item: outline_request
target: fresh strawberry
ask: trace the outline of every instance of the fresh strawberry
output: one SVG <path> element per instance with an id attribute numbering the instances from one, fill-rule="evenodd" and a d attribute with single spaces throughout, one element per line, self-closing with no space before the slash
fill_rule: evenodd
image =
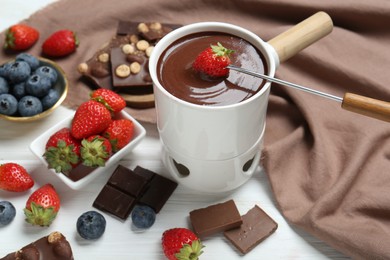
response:
<path id="1" fill-rule="evenodd" d="M 94 135 L 82 140 L 81 155 L 82 161 L 85 166 L 97 167 L 100 166 L 105 166 L 105 162 L 109 159 L 112 154 L 112 148 L 109 140 L 99 135 Z"/>
<path id="2" fill-rule="evenodd" d="M 129 143 L 132 138 L 134 134 L 134 125 L 132 121 L 127 119 L 119 119 L 117 120 L 113 120 L 106 130 L 104 131 L 102 135 L 109 140 L 112 146 L 113 153 L 114 152 L 116 152 L 121 149 Z"/>
<path id="3" fill-rule="evenodd" d="M 47 38 L 44 42 L 42 46 L 42 51 L 45 55 L 53 57 L 60 57 L 68 55 L 76 51 L 76 49 L 79 45 L 79 41 L 76 35 L 73 31 L 66 29 L 62 30 L 60 30 L 55 32 Z"/>
<path id="4" fill-rule="evenodd" d="M 5 191 L 21 192 L 25 191 L 29 189 L 34 185 L 34 181 L 24 167 L 16 163 L 7 163 L 0 165 L 0 189 L 7 190 Z"/>
<path id="5" fill-rule="evenodd" d="M 60 208 L 60 199 L 55 189 L 51 184 L 46 184 L 39 188 L 31 194 L 26 203 L 26 206 L 24 210 L 27 222 L 33 225 L 45 226 L 49 226 L 56 217 L 58 212 Z"/>
<path id="6" fill-rule="evenodd" d="M 72 122 L 71 128 L 71 132 L 73 136 L 77 139 L 81 139 L 86 138 L 92 135 L 99 134 L 108 127 L 112 120 L 110 111 L 102 104 L 98 102 L 93 100 L 89 100 L 81 104 L 76 111 L 75 115 Z"/>
<path id="7" fill-rule="evenodd" d="M 162 243 L 163 251 L 166 257 L 170 260 L 197 260 L 202 253 L 203 253 L 202 248 L 204 247 L 201 242 L 195 234 L 190 230 L 186 228 L 174 228 L 165 231 L 162 236 Z"/>
<path id="8" fill-rule="evenodd" d="M 23 24 L 17 24 L 12 26 L 6 31 L 5 38 L 4 48 L 19 51 L 25 50 L 29 48 L 36 43 L 39 38 L 39 32 L 34 28 L 30 26 Z"/>
<path id="9" fill-rule="evenodd" d="M 218 42 L 217 45 L 212 45 L 200 53 L 196 58 L 193 64 L 192 63 L 192 68 L 196 71 L 210 78 L 228 77 L 229 70 L 226 68 L 231 62 L 229 55 L 235 51 L 226 48 L 222 46 L 222 44 Z"/>
<path id="10" fill-rule="evenodd" d="M 115 113 L 116 113 L 122 110 L 126 105 L 126 103 L 122 96 L 111 90 L 107 89 L 100 88 L 91 92 L 91 99 L 102 103 L 111 111 Z"/>
<path id="11" fill-rule="evenodd" d="M 53 168 L 57 172 L 68 173 L 79 164 L 80 160 L 80 150 L 81 144 L 80 140 L 74 138 L 71 134 L 70 128 L 64 127 L 53 134 L 49 139 L 46 144 L 44 156 L 48 164 L 49 168 Z"/>

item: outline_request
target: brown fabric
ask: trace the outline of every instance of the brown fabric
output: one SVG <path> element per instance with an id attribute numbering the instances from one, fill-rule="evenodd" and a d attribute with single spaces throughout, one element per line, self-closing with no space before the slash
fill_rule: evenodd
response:
<path id="1" fill-rule="evenodd" d="M 358 115 L 342 110 L 338 103 L 297 91 L 274 85 L 272 89 L 267 117 L 266 139 L 262 162 L 268 175 L 279 208 L 287 220 L 316 236 L 346 254 L 358 259 L 390 259 L 390 124 Z M 220 21 L 233 23 L 249 29 L 267 41 L 319 10 L 326 11 L 333 19 L 335 27 L 331 34 L 281 65 L 277 71 L 277 77 L 341 96 L 346 92 L 350 92 L 390 101 L 389 73 L 390 63 L 390 2 L 386 0 L 349 0 L 339 1 L 277 0 L 273 1 L 259 0 L 204 1 L 182 0 L 117 1 L 71 0 L 62 0 L 31 16 L 26 22 L 40 29 L 41 39 L 29 52 L 39 55 L 41 43 L 52 31 L 62 28 L 69 28 L 77 31 L 81 44 L 76 54 L 58 61 L 68 74 L 72 88 L 64 105 L 74 107 L 87 98 L 89 89 L 79 81 L 76 66 L 90 57 L 94 51 L 110 38 L 119 19 L 169 22 L 186 24 L 201 21 Z M 128 110 L 141 121 L 155 122 L 155 110 Z M 5 54 L 0 54 L 1 61 L 7 58 Z"/>

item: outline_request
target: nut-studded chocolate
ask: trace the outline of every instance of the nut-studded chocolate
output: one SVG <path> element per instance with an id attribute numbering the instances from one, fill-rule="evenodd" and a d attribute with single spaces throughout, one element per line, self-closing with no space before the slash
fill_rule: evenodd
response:
<path id="1" fill-rule="evenodd" d="M 41 238 L 23 247 L 19 250 L 15 252 L 11 253 L 0 259 L 3 260 L 16 260 L 20 259 L 27 260 L 34 260 L 47 259 L 54 260 L 58 259 L 63 260 L 73 260 L 73 253 L 70 245 L 63 234 L 59 232 L 53 232 L 46 236 Z"/>
<path id="2" fill-rule="evenodd" d="M 180 25 L 164 24 L 157 22 L 142 22 L 120 21 L 117 28 L 116 35 L 111 38 L 111 40 L 100 49 L 88 60 L 78 65 L 77 70 L 83 77 L 93 83 L 93 87 L 113 89 L 125 98 L 128 106 L 139 108 L 148 108 L 154 106 L 154 100 L 152 83 L 147 66 L 149 58 L 157 41 L 162 38 L 165 34 L 181 26 Z M 131 73 L 122 77 L 119 75 L 126 75 L 121 71 L 116 73 L 116 67 L 123 64 L 127 65 Z M 122 57 L 112 57 L 112 51 L 115 47 L 121 49 L 121 53 Z M 116 62 L 119 58 L 122 62 Z"/>

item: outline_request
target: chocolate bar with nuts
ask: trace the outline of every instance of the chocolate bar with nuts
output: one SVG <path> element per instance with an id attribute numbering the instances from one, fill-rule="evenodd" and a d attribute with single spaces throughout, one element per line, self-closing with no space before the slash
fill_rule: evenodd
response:
<path id="1" fill-rule="evenodd" d="M 0 259 L 0 260 L 4 260 L 31 259 L 47 259 L 54 260 L 58 259 L 65 260 L 73 260 L 73 253 L 71 247 L 69 243 L 66 239 L 64 235 L 57 231 L 51 233 L 47 236 L 41 238 L 23 247 L 15 252 L 11 253 Z"/>
<path id="2" fill-rule="evenodd" d="M 95 53 L 90 59 L 83 63 L 79 64 L 78 71 L 82 74 L 84 78 L 91 82 L 94 88 L 106 88 L 111 89 L 119 93 L 126 101 L 128 106 L 136 108 L 145 108 L 154 107 L 154 99 L 152 81 L 148 71 L 148 62 L 151 51 L 158 40 L 174 29 L 180 27 L 179 25 L 167 24 L 162 24 L 157 22 L 149 23 L 144 23 L 128 21 L 120 21 L 118 24 L 116 35 L 106 44 Z M 122 53 L 114 51 L 113 49 L 122 50 Z M 112 52 L 118 54 L 113 57 Z M 118 65 L 122 67 L 117 69 Z M 131 68 L 132 72 L 128 74 Z"/>

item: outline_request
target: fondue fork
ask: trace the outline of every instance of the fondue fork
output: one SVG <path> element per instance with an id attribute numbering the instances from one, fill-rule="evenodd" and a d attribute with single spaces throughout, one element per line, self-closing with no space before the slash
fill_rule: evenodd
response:
<path id="1" fill-rule="evenodd" d="M 371 98 L 351 93 L 345 93 L 343 97 L 336 96 L 316 90 L 300 85 L 282 80 L 249 70 L 245 69 L 232 65 L 228 65 L 226 68 L 250 75 L 256 77 L 261 78 L 270 82 L 276 83 L 281 85 L 290 87 L 336 101 L 340 103 L 342 108 L 349 111 L 381 120 L 388 122 L 390 122 L 390 102 L 388 102 Z"/>

